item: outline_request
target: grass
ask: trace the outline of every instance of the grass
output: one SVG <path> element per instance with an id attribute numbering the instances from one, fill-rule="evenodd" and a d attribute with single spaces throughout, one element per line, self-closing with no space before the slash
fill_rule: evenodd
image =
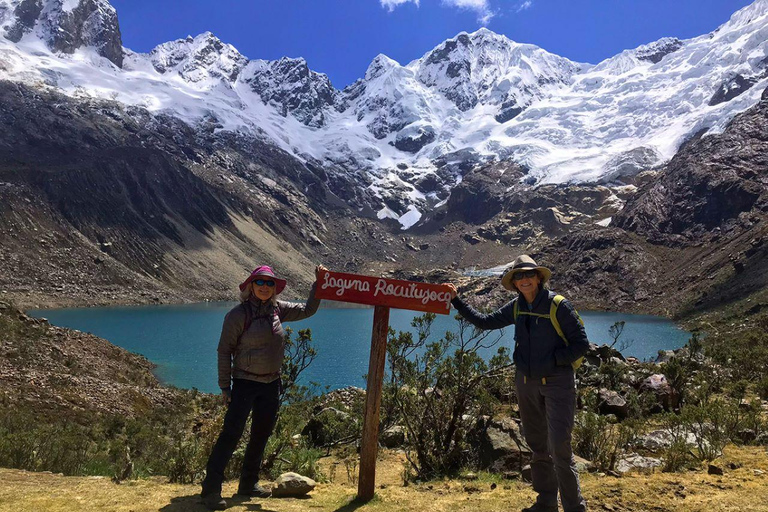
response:
<path id="1" fill-rule="evenodd" d="M 582 475 L 582 485 L 591 510 L 642 512 L 696 512 L 700 511 L 743 512 L 768 512 L 768 453 L 765 448 L 729 446 L 719 464 L 726 468 L 724 476 L 709 475 L 703 470 L 693 472 L 640 474 L 617 478 L 595 474 Z M 456 511 L 477 512 L 516 511 L 533 502 L 534 494 L 530 486 L 519 481 L 498 480 L 479 473 L 478 481 L 440 480 L 403 486 L 401 478 L 403 454 L 388 451 L 382 454 L 377 466 L 377 495 L 370 503 L 355 502 L 356 485 L 348 480 L 344 471 L 337 471 L 335 481 L 319 484 L 307 499 L 230 500 L 230 511 L 294 512 L 305 511 L 332 512 L 452 512 Z M 0 469 L 0 512 L 62 512 L 75 510 L 85 512 L 201 512 L 205 510 L 198 498 L 199 486 L 170 484 L 160 477 L 129 481 L 119 485 L 100 477 L 66 477 L 54 474 Z M 237 481 L 225 483 L 223 495 L 228 500 L 236 490 Z M 329 456 L 321 461 L 326 468 L 338 461 Z M 727 469 L 729 462 L 741 467 L 733 470 Z M 754 469 L 765 471 L 764 475 L 756 475 Z"/>

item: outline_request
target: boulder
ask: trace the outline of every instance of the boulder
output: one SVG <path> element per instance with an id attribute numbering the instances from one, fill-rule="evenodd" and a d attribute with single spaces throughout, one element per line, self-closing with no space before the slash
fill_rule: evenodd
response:
<path id="1" fill-rule="evenodd" d="M 616 465 L 616 471 L 622 474 L 637 470 L 642 471 L 652 471 L 653 469 L 662 465 L 662 461 L 659 458 L 645 457 L 635 453 L 632 453 L 625 456 L 618 461 Z"/>
<path id="2" fill-rule="evenodd" d="M 394 448 L 402 446 L 405 441 L 406 430 L 405 427 L 397 425 L 398 426 L 393 426 L 385 430 L 379 437 L 379 441 L 381 445 L 387 448 Z"/>
<path id="3" fill-rule="evenodd" d="M 315 481 L 309 478 L 293 472 L 283 473 L 276 481 L 272 489 L 272 497 L 300 497 L 305 495 L 314 489 L 316 485 Z"/>
<path id="4" fill-rule="evenodd" d="M 605 415 L 611 414 L 615 415 L 618 419 L 622 420 L 627 418 L 629 414 L 629 410 L 627 402 L 617 392 L 603 388 L 598 391 L 598 410 L 600 414 Z"/>
<path id="5" fill-rule="evenodd" d="M 657 402 L 665 411 L 670 411 L 678 407 L 680 398 L 676 390 L 672 388 L 663 374 L 654 374 L 644 380 L 640 387 L 640 393 L 654 393 Z"/>
<path id="6" fill-rule="evenodd" d="M 355 419 L 349 414 L 332 407 L 326 407 L 314 415 L 310 419 L 301 432 L 302 435 L 308 437 L 310 443 L 315 446 L 323 446 L 332 441 L 340 426 L 347 427 L 355 423 Z"/>
<path id="7" fill-rule="evenodd" d="M 669 447 L 673 441 L 673 436 L 669 430 L 655 430 L 644 435 L 638 438 L 635 444 L 638 447 L 640 447 L 652 452 L 656 452 Z M 692 433 L 686 433 L 686 444 L 693 447 L 696 446 L 696 436 Z"/>
<path id="8" fill-rule="evenodd" d="M 606 362 L 613 358 L 617 358 L 623 362 L 625 359 L 621 352 L 604 344 L 599 346 L 594 345 L 590 345 L 590 349 L 588 353 L 596 355 L 600 358 L 601 361 Z"/>
<path id="9" fill-rule="evenodd" d="M 524 440 L 518 424 L 515 420 L 509 417 L 504 417 L 496 419 L 481 418 L 477 423 L 476 429 L 472 436 L 475 444 L 478 448 L 478 460 L 481 468 L 500 473 L 512 470 L 519 470 L 529 460 L 532 453 Z"/>

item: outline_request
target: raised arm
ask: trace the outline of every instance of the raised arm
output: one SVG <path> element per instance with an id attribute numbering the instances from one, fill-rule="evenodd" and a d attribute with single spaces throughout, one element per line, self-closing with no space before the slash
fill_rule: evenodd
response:
<path id="1" fill-rule="evenodd" d="M 311 288 L 306 303 L 296 303 L 279 301 L 279 315 L 281 322 L 299 321 L 309 317 L 315 314 L 319 306 L 321 301 L 315 298 L 315 293 L 318 275 L 327 270 L 323 265 L 318 265 L 315 270 L 316 281 Z"/>
<path id="2" fill-rule="evenodd" d="M 458 297 L 456 287 L 451 284 L 451 292 L 453 296 L 451 303 L 457 310 L 462 317 L 478 328 L 489 330 L 494 329 L 499 329 L 514 324 L 514 300 L 493 312 L 486 315 L 478 312 Z"/>

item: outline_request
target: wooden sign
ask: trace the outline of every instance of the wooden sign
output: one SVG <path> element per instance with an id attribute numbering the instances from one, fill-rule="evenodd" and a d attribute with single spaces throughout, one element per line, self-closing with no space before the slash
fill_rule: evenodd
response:
<path id="1" fill-rule="evenodd" d="M 441 285 L 360 275 L 327 271 L 319 276 L 315 293 L 317 298 L 331 300 L 370 305 L 443 314 L 449 314 L 451 297 L 449 287 L 445 285 Z"/>
<path id="2" fill-rule="evenodd" d="M 446 314 L 450 312 L 451 293 L 448 285 L 439 285 L 327 271 L 318 276 L 315 292 L 315 298 L 371 305 L 375 306 L 366 392 L 366 403 L 360 453 L 360 464 L 358 486 L 358 499 L 364 501 L 372 500 L 375 490 L 375 468 L 378 445 L 378 432 L 383 379 L 385 366 L 389 313 L 391 307 L 410 310 Z"/>

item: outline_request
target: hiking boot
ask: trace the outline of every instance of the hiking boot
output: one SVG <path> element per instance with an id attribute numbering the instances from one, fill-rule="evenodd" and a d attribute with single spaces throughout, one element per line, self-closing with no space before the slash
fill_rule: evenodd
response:
<path id="1" fill-rule="evenodd" d="M 548 506 L 537 502 L 530 507 L 522 509 L 522 512 L 558 512 L 558 505 L 552 505 Z"/>
<path id="2" fill-rule="evenodd" d="M 222 497 L 220 493 L 209 493 L 209 494 L 202 496 L 202 501 L 205 506 L 210 510 L 225 510 L 227 507 L 227 503 Z"/>
<path id="3" fill-rule="evenodd" d="M 239 495 L 263 498 L 267 498 L 271 496 L 271 491 L 261 486 L 261 485 L 257 483 L 250 487 L 239 487 L 237 493 Z"/>

